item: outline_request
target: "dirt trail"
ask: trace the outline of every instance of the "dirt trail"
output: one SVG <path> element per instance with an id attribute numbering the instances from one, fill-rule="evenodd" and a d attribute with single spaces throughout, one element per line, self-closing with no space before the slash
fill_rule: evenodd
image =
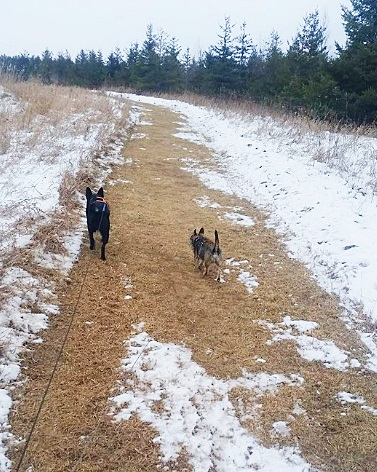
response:
<path id="1" fill-rule="evenodd" d="M 43 405 L 20 470 L 25 470 L 32 465 L 34 471 L 157 471 L 159 450 L 153 442 L 154 430 L 135 419 L 115 425 L 109 415 L 109 397 L 115 390 L 119 376 L 120 359 L 125 356 L 124 340 L 129 338 L 133 324 L 144 322 L 146 331 L 158 340 L 184 344 L 193 351 L 193 359 L 211 375 L 220 378 L 238 377 L 243 367 L 250 371 L 301 375 L 306 380 L 302 388 L 282 387 L 277 393 L 263 397 L 261 414 L 257 423 L 249 421 L 244 424 L 267 445 L 273 444 L 269 433 L 272 422 L 287 419 L 298 402 L 307 413 L 291 419 L 292 436 L 300 437 L 300 446 L 305 459 L 317 466 L 327 465 L 326 470 L 372 470 L 377 467 L 375 454 L 376 436 L 371 413 L 351 408 L 347 416 L 341 416 L 342 406 L 334 399 L 338 391 L 357 391 L 368 399 L 368 404 L 377 404 L 373 378 L 357 371 L 341 372 L 301 358 L 293 342 L 266 344 L 272 333 L 254 320 L 281 322 L 283 314 L 320 323 L 316 336 L 333 339 L 341 349 L 355 348 L 360 358 L 362 351 L 356 338 L 338 323 L 340 313 L 336 301 L 318 289 L 308 273 L 301 265 L 289 259 L 274 232 L 265 228 L 263 215 L 248 203 L 204 188 L 198 179 L 182 170 L 182 158 L 192 157 L 204 161 L 210 157 L 208 149 L 172 136 L 182 118 L 171 112 L 149 106 L 145 117 L 152 125 L 138 127 L 135 131 L 148 134 L 127 142 L 123 155 L 133 162 L 117 169 L 111 177 L 115 185 L 104 184 L 112 213 L 112 228 L 106 263 L 101 262 L 98 252 L 89 255 L 88 244 L 84 244 L 82 256 L 71 273 L 71 280 L 60 294 L 62 314 L 51 322 L 51 327 L 44 335 L 44 343 L 29 352 L 25 358 L 26 373 L 29 379 L 13 419 L 13 429 L 16 434 L 27 437 L 68 326 L 72 324 L 57 370 Z M 260 286 L 250 295 L 233 272 L 224 275 L 226 283 L 219 284 L 210 277 L 203 279 L 194 266 L 188 239 L 193 229 L 201 226 L 211 233 L 217 227 L 224 256 L 251 262 Z M 254 219 L 255 225 L 247 228 L 232 224 L 220 216 L 237 206 Z M 200 207 L 193 201 L 205 195 L 220 204 L 221 208 Z M 254 400 L 242 391 L 235 391 L 232 398 L 242 397 L 245 402 Z M 190 470 L 183 457 L 176 470 Z M 18 463 L 22 447 L 13 454 L 14 465 Z M 265 365 L 255 361 L 259 358 L 266 359 Z M 133 295 L 131 300 L 124 299 L 127 294 Z M 130 282 L 133 288 L 124 288 Z"/>

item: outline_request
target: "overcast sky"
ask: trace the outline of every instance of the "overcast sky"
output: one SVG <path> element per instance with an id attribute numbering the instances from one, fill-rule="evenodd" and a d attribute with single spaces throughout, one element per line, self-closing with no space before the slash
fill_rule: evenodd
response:
<path id="1" fill-rule="evenodd" d="M 105 57 L 118 46 L 123 51 L 136 42 L 143 44 L 148 23 L 152 25 L 155 33 L 162 30 L 171 37 L 175 37 L 184 51 L 188 46 L 194 56 L 200 51 L 206 51 L 210 45 L 216 44 L 220 30 L 227 15 L 236 26 L 233 31 L 236 36 L 243 21 L 255 44 L 263 46 L 270 36 L 271 31 L 275 29 L 279 34 L 284 46 L 293 38 L 303 23 L 304 16 L 318 8 L 322 20 L 327 26 L 329 50 L 333 49 L 334 41 L 345 44 L 345 36 L 341 16 L 341 4 L 350 7 L 350 0 L 175 0 L 1 0 L 0 5 L 0 54 L 15 55 L 26 52 L 32 55 L 41 55 L 46 48 L 55 54 L 67 51 L 73 59 L 81 49 L 88 50 L 102 51 Z"/>

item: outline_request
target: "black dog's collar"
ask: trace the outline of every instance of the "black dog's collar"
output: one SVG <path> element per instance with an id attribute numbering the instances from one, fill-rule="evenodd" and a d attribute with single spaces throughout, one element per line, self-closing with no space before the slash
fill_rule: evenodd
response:
<path id="1" fill-rule="evenodd" d="M 104 212 L 106 208 L 106 207 L 110 210 L 109 204 L 107 202 L 103 197 L 97 197 L 91 201 L 90 205 L 93 205 L 97 203 L 102 203 L 104 204 L 102 210 Z"/>

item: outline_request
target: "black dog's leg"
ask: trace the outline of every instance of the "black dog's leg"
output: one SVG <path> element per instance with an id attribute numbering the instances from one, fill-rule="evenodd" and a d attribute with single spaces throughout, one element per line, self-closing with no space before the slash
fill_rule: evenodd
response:
<path id="1" fill-rule="evenodd" d="M 93 231 L 89 231 L 90 246 L 90 250 L 94 250 L 95 248 L 95 242 L 93 234 L 94 234 Z"/>
<path id="2" fill-rule="evenodd" d="M 94 250 L 95 246 L 95 241 L 93 235 L 96 229 L 93 226 L 91 222 L 90 213 L 90 204 L 93 194 L 90 188 L 88 186 L 86 189 L 86 211 L 87 223 L 88 231 L 90 242 L 90 250 Z"/>
<path id="3" fill-rule="evenodd" d="M 101 258 L 102 260 L 106 260 L 105 251 L 105 247 L 109 239 L 109 230 L 106 228 L 102 233 L 101 231 L 102 239 L 101 254 Z"/>
<path id="4" fill-rule="evenodd" d="M 105 243 L 102 242 L 101 251 L 101 259 L 105 261 L 106 260 L 105 251 Z"/>

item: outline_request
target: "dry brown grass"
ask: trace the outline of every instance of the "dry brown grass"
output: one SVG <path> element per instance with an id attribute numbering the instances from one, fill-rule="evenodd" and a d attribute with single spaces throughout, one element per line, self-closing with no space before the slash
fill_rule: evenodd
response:
<path id="1" fill-rule="evenodd" d="M 0 146 L 5 152 L 9 138 L 9 127 L 13 130 L 26 130 L 29 134 L 28 143 L 31 148 L 47 139 L 51 140 L 47 133 L 51 127 L 55 139 L 62 138 L 68 135 L 88 137 L 92 127 L 96 127 L 100 124 L 114 124 L 114 128 L 118 128 L 123 125 L 128 114 L 128 109 L 116 119 L 114 115 L 112 102 L 103 94 L 76 87 L 69 87 L 47 86 L 35 81 L 22 82 L 3 77 L 1 83 L 15 98 L 18 104 L 18 110 L 16 114 L 10 109 L 0 122 Z"/>
<path id="2" fill-rule="evenodd" d="M 318 288 L 305 268 L 291 260 L 274 232 L 265 228 L 265 217 L 248 203 L 204 188 L 197 179 L 181 170 L 181 158 L 190 155 L 201 161 L 208 159 L 208 150 L 172 137 L 178 117 L 172 113 L 148 106 L 153 126 L 148 126 L 148 138 L 129 141 L 125 153 L 133 159 L 133 164 L 118 169 L 112 177 L 120 181 L 106 192 L 112 209 L 112 228 L 106 265 L 100 261 L 97 253 L 89 256 L 86 245 L 82 257 L 71 274 L 72 281 L 60 294 L 63 314 L 45 334 L 45 343 L 27 355 L 26 363 L 29 380 L 23 392 L 23 400 L 13 417 L 13 426 L 17 434 L 26 436 L 69 322 L 74 314 L 73 324 L 56 376 L 49 392 L 26 456 L 24 467 L 31 465 L 38 471 L 151 471 L 157 469 L 159 450 L 152 440 L 156 433 L 135 417 L 126 422 L 113 423 L 110 417 L 108 399 L 120 378 L 119 361 L 125 355 L 123 341 L 129 337 L 132 324 L 143 321 L 147 332 L 161 342 L 182 343 L 192 350 L 194 360 L 217 378 L 238 378 L 243 367 L 253 373 L 263 372 L 301 375 L 305 380 L 301 387 L 283 385 L 273 394 L 258 396 L 244 389 L 233 390 L 231 397 L 236 410 L 254 411 L 256 420 L 244 423 L 265 445 L 298 443 L 307 460 L 326 471 L 368 471 L 375 467 L 376 418 L 354 406 L 344 407 L 335 400 L 336 393 L 343 390 L 356 391 L 367 399 L 368 404 L 376 405 L 377 397 L 373 376 L 357 370 L 342 372 L 325 368 L 322 364 L 303 360 L 291 342 L 266 345 L 272 334 L 255 321 L 280 322 L 286 312 L 294 318 L 316 321 L 320 324 L 316 337 L 334 339 L 340 347 L 353 348 L 361 355 L 364 350 L 359 341 L 339 320 L 340 311 L 337 301 Z M 226 284 L 219 284 L 195 271 L 188 239 L 193 228 L 203 226 L 209 231 L 216 227 L 220 234 L 220 242 L 225 258 L 249 259 L 260 284 L 252 296 L 230 274 Z M 218 218 L 218 210 L 198 207 L 193 201 L 204 194 L 224 208 L 242 206 L 244 213 L 252 216 L 256 224 L 251 228 L 238 227 Z M 270 435 L 273 421 L 287 421 L 293 433 L 290 439 L 280 439 Z M 122 279 L 132 279 L 133 301 L 124 301 L 125 290 Z M 167 470 L 189 470 L 184 453 L 179 463 L 169 465 Z M 297 403 L 306 411 L 301 414 L 292 412 Z M 73 308 L 83 286 L 77 312 Z M 266 360 L 265 365 L 255 362 L 260 356 Z M 12 456 L 17 463 L 19 447 Z M 122 180 L 132 181 L 133 185 L 121 184 Z"/>

